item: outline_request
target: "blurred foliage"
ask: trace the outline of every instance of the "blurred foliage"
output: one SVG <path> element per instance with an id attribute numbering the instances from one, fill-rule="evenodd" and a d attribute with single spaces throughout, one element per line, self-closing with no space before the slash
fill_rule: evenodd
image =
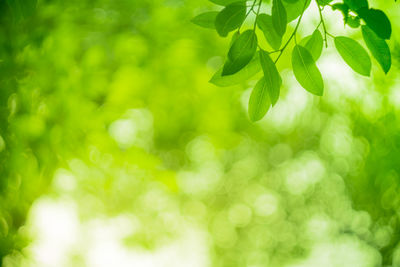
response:
<path id="1" fill-rule="evenodd" d="M 0 254 L 4 266 L 105 266 L 95 262 L 90 265 L 85 257 L 86 236 L 78 234 L 78 246 L 64 254 L 64 265 L 44 265 L 24 248 L 36 238 L 25 225 L 31 204 L 42 194 L 55 203 L 66 200 L 73 203 L 81 224 L 96 229 L 93 219 L 108 218 L 119 227 L 119 217 L 125 215 L 121 228 L 134 229 L 123 233 L 121 239 L 126 246 L 152 252 L 182 235 L 188 224 L 206 231 L 206 254 L 211 256 L 211 266 L 400 266 L 399 223 L 400 94 L 398 40 L 400 7 L 391 1 L 374 1 L 375 5 L 385 10 L 393 23 L 393 40 L 389 43 L 394 53 L 393 69 L 386 77 L 379 67 L 373 68 L 373 79 L 356 76 L 342 65 L 334 51 L 321 58 L 318 66 L 327 73 L 325 97 L 320 98 L 309 95 L 297 85 L 289 66 L 290 59 L 283 56 L 280 66 L 284 80 L 280 101 L 269 115 L 257 124 L 249 123 L 246 108 L 251 88 L 259 76 L 239 86 L 218 88 L 206 82 L 224 61 L 219 57 L 227 44 L 213 33 L 196 28 L 188 22 L 194 15 L 203 11 L 204 3 L 179 0 L 98 0 L 46 1 L 42 0 L 31 14 L 14 15 L 5 1 L 0 1 L 0 190 Z M 65 219 L 55 208 L 60 217 L 44 217 L 49 224 L 55 223 L 54 235 L 62 234 L 69 229 L 57 223 Z M 62 247 L 56 238 L 50 247 Z M 327 20 L 331 27 L 339 20 Z"/>

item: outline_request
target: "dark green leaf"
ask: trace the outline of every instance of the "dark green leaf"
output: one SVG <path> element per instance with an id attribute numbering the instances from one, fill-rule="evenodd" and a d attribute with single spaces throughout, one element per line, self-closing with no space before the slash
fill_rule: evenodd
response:
<path id="1" fill-rule="evenodd" d="M 388 18 L 384 12 L 380 10 L 374 9 L 362 8 L 357 11 L 360 17 L 361 18 L 365 21 L 369 28 L 375 32 L 380 38 L 385 39 L 390 39 L 392 30 L 391 28 L 391 24 Z"/>
<path id="2" fill-rule="evenodd" d="M 356 72 L 362 75 L 366 76 L 370 76 L 371 67 L 371 63 L 370 58 L 368 54 L 365 50 L 359 43 L 352 39 L 347 37 L 340 36 L 335 38 L 334 40 L 336 48 L 341 56 L 348 65 Z"/>
<path id="3" fill-rule="evenodd" d="M 219 12 L 211 11 L 213 12 L 206 12 L 198 15 L 191 20 L 192 22 L 193 23 L 199 26 L 206 28 L 214 29 L 215 27 L 215 20 Z"/>
<path id="4" fill-rule="evenodd" d="M 254 55 L 256 51 L 257 47 L 257 37 L 253 30 L 248 30 L 241 34 L 233 43 L 229 51 L 228 55 L 228 59 L 223 68 L 222 76 L 231 75 L 239 71 L 243 68 L 250 62 Z"/>
<path id="5" fill-rule="evenodd" d="M 222 68 L 214 74 L 215 75 L 211 78 L 210 83 L 220 87 L 226 87 L 242 83 L 246 81 L 250 78 L 254 76 L 256 74 L 260 72 L 261 68 L 259 60 L 259 56 L 260 55 L 256 54 L 249 64 L 238 72 L 232 75 L 224 76 L 222 76 L 222 72 L 223 70 Z"/>
<path id="6" fill-rule="evenodd" d="M 260 50 L 260 61 L 263 71 L 269 97 L 272 104 L 273 105 L 275 105 L 279 98 L 280 92 L 280 88 L 282 84 L 282 80 L 277 69 L 275 64 L 272 60 L 269 55 L 266 51 Z"/>
<path id="7" fill-rule="evenodd" d="M 352 16 L 348 16 L 345 21 L 345 23 L 351 27 L 352 28 L 358 28 L 360 25 L 360 18 L 358 17 Z"/>
<path id="8" fill-rule="evenodd" d="M 273 0 L 272 13 L 272 22 L 275 29 L 275 30 L 279 36 L 283 36 L 286 31 L 287 21 L 287 14 L 285 8 L 282 3 L 281 0 Z"/>
<path id="9" fill-rule="evenodd" d="M 333 1 L 334 0 L 317 0 L 319 5 L 323 6 L 327 5 Z"/>
<path id="10" fill-rule="evenodd" d="M 246 2 L 238 2 L 229 5 L 222 10 L 217 16 L 215 20 L 215 27 L 217 31 L 220 36 L 225 37 L 229 34 L 228 33 L 236 29 L 242 24 L 245 19 L 246 13 Z"/>
<path id="11" fill-rule="evenodd" d="M 332 5 L 332 10 L 337 10 L 341 11 L 345 20 L 347 19 L 349 12 L 349 6 L 346 4 L 341 3 L 337 3 Z"/>
<path id="12" fill-rule="evenodd" d="M 260 14 L 257 19 L 257 22 L 258 26 L 263 32 L 266 39 L 273 49 L 278 50 L 280 47 L 282 42 L 282 38 L 276 33 L 275 29 L 272 24 L 272 18 L 270 15 L 264 14 Z"/>
<path id="13" fill-rule="evenodd" d="M 319 96 L 323 96 L 324 85 L 322 77 L 320 72 L 317 67 L 313 58 L 309 51 L 305 48 L 299 45 L 296 45 L 293 50 L 292 57 L 292 65 L 294 74 L 297 80 L 301 86 L 311 93 Z"/>
<path id="14" fill-rule="evenodd" d="M 368 48 L 371 52 L 375 59 L 378 61 L 382 68 L 385 73 L 388 73 L 391 67 L 391 53 L 389 47 L 384 39 L 382 39 L 378 36 L 369 27 L 364 25 L 363 27 L 362 25 L 362 34 L 365 42 Z"/>
<path id="15" fill-rule="evenodd" d="M 266 114 L 268 111 L 271 105 L 268 92 L 267 90 L 267 86 L 266 82 L 264 78 L 262 78 L 256 85 L 251 94 L 249 101 L 248 113 L 251 121 L 254 122 L 261 120 Z"/>
<path id="16" fill-rule="evenodd" d="M 315 30 L 313 34 L 303 39 L 300 43 L 300 45 L 307 49 L 311 54 L 315 62 L 316 61 L 319 59 L 319 58 L 322 52 L 323 46 L 323 39 L 321 34 L 319 30 L 317 30 L 319 29 Z"/>
<path id="17" fill-rule="evenodd" d="M 351 10 L 356 11 L 361 8 L 365 7 L 368 8 L 368 1 L 366 0 L 343 0 L 343 1 Z"/>

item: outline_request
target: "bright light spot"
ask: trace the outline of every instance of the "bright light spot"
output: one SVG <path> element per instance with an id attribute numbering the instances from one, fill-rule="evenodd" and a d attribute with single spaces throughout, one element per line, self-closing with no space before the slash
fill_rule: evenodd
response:
<path id="1" fill-rule="evenodd" d="M 30 220 L 32 225 L 31 229 L 36 237 L 35 241 L 31 245 L 29 250 L 31 250 L 34 258 L 38 265 L 43 267 L 66 266 L 62 264 L 69 258 L 68 252 L 71 246 L 77 241 L 79 228 L 79 222 L 75 205 L 68 201 L 56 201 L 52 199 L 43 198 L 35 202 L 32 208 Z"/>
<path id="2" fill-rule="evenodd" d="M 126 112 L 124 116 L 120 119 L 115 121 L 111 124 L 109 128 L 109 132 L 111 136 L 118 144 L 121 148 L 125 149 L 130 147 L 135 146 L 146 148 L 150 146 L 152 141 L 153 119 L 151 114 L 148 110 L 142 109 L 131 109 Z"/>
<path id="3" fill-rule="evenodd" d="M 334 222 L 329 219 L 325 214 L 317 214 L 319 215 L 315 215 L 308 221 L 307 226 L 307 232 L 309 237 L 313 240 L 320 240 L 329 239 L 332 235 L 333 234 Z"/>
<path id="4" fill-rule="evenodd" d="M 129 247 L 125 245 L 124 239 L 141 230 L 141 224 L 135 216 L 128 214 L 122 214 L 113 218 L 96 218 L 85 222 L 79 220 L 75 203 L 69 200 L 58 200 L 43 198 L 35 202 L 30 213 L 28 224 L 35 237 L 33 241 L 26 250 L 33 265 L 26 266 L 57 267 L 69 267 L 73 266 L 104 267 L 112 266 L 125 267 L 135 266 L 140 267 L 207 267 L 211 265 L 208 252 L 209 244 L 207 233 L 182 221 L 179 235 L 174 239 L 152 250 L 147 250 L 141 247 L 133 246 Z M 74 255 L 81 257 L 79 263 L 74 262 Z M 11 263 L 18 258 L 14 257 L 6 260 Z"/>
<path id="5" fill-rule="evenodd" d="M 381 266 L 381 257 L 378 251 L 368 245 L 355 237 L 343 236 L 329 243 L 322 242 L 315 245 L 307 259 L 298 263 L 289 265 L 286 267 L 322 267 L 320 266 L 329 267 L 368 267 Z"/>
<path id="6" fill-rule="evenodd" d="M 183 171 L 179 172 L 177 176 L 177 180 L 178 184 L 182 191 L 188 194 L 201 195 L 205 194 L 210 193 L 216 190 L 221 180 L 223 174 L 222 167 L 216 162 L 209 162 L 196 171 Z"/>
<path id="7" fill-rule="evenodd" d="M 286 177 L 286 185 L 288 190 L 293 194 L 299 195 L 303 193 L 310 187 L 322 179 L 325 174 L 325 168 L 318 156 L 311 153 L 307 153 L 299 159 L 294 159 L 292 165 L 288 167 L 288 173 Z"/>
<path id="8" fill-rule="evenodd" d="M 74 175 L 70 172 L 64 169 L 58 169 L 55 173 L 53 182 L 53 186 L 59 191 L 73 191 L 76 187 L 76 179 Z"/>
<path id="9" fill-rule="evenodd" d="M 278 201 L 276 197 L 271 194 L 266 193 L 261 195 L 256 199 L 256 200 L 254 204 L 255 213 L 260 216 L 269 216 L 273 214 L 277 211 L 278 207 Z"/>

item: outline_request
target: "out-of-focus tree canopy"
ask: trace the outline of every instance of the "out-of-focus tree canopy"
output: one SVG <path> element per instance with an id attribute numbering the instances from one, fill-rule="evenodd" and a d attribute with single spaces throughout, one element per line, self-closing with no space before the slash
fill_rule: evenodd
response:
<path id="1" fill-rule="evenodd" d="M 24 1 L 0 1 L 0 257 L 2 266 L 230 266 L 400 266 L 399 233 L 400 113 L 399 46 L 398 40 L 400 5 L 391 1 L 372 1 L 374 6 L 385 11 L 392 22 L 393 36 L 388 43 L 392 51 L 393 62 L 391 71 L 386 75 L 377 63 L 373 64 L 371 77 L 362 77 L 345 65 L 331 42 L 317 64 L 324 74 L 325 90 L 323 97 L 312 96 L 297 84 L 291 67 L 291 56 L 283 55 L 278 64 L 283 80 L 280 100 L 258 124 L 249 122 L 247 107 L 251 91 L 261 74 L 235 86 L 217 87 L 207 82 L 223 64 L 225 50 L 231 40 L 222 40 L 216 33 L 198 28 L 189 21 L 204 11 L 220 10 L 216 6 L 206 2 L 179 0 L 102 0 L 38 1 L 36 9 L 14 9 Z M 360 41 L 362 33 L 344 27 L 341 13 L 333 12 L 325 18 L 327 27 Z M 319 21 L 315 20 L 318 8 L 307 9 L 299 36 L 310 35 Z"/>

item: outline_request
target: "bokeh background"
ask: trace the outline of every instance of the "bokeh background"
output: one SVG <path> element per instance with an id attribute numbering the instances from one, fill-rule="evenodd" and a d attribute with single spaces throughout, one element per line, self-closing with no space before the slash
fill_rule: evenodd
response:
<path id="1" fill-rule="evenodd" d="M 244 83 L 229 87 L 216 87 L 208 82 L 215 71 L 222 65 L 230 39 L 221 39 L 215 32 L 199 28 L 189 22 L 192 17 L 204 11 L 220 9 L 207 1 L 171 0 L 39 0 L 35 9 L 35 1 L 0 0 L 0 267 L 128 266 L 141 267 L 205 267 L 400 266 L 400 98 L 399 53 L 400 4 L 390 1 L 370 1 L 370 5 L 385 10 L 392 22 L 393 36 L 389 43 L 393 54 L 393 67 L 386 76 L 374 60 L 372 78 L 364 78 L 347 67 L 335 50 L 331 40 L 318 64 L 324 76 L 326 89 L 323 97 L 312 96 L 299 86 L 290 69 L 290 52 L 277 64 L 283 75 L 282 98 L 260 123 L 250 123 L 247 114 L 247 104 L 251 89 L 261 74 Z M 330 33 L 362 39 L 359 31 L 344 27 L 340 13 L 327 8 L 325 12 Z M 317 10 L 313 2 L 305 17 L 299 36 L 311 34 L 318 23 Z"/>

